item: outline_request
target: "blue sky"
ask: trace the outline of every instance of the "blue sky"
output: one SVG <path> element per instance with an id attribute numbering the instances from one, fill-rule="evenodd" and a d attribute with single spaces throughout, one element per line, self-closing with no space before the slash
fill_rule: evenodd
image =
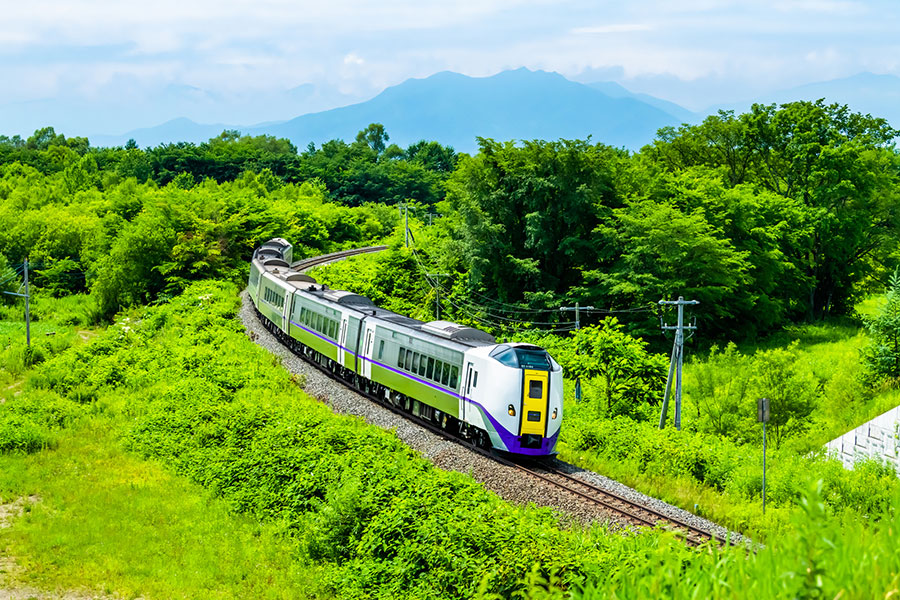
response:
<path id="1" fill-rule="evenodd" d="M 152 4 L 130 0 L 31 0 L 5 3 L 0 28 L 0 77 L 5 84 L 0 104 L 0 133 L 28 133 L 46 122 L 69 134 L 115 133 L 183 116 L 202 122 L 245 124 L 281 119 L 366 99 L 390 85 L 447 69 L 479 77 L 518 67 L 556 71 L 580 81 L 614 80 L 632 89 L 672 100 L 695 110 L 812 82 L 843 77 L 864 71 L 900 75 L 900 4 L 895 1 L 795 0 L 740 2 L 698 0 L 654 1 L 442 0 L 321 1 L 259 0 L 158 0 Z"/>

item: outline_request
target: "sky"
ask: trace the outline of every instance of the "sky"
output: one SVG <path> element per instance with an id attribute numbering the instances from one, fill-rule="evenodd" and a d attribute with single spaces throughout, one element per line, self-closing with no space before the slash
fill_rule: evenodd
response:
<path id="1" fill-rule="evenodd" d="M 371 98 L 389 85 L 447 70 L 481 77 L 520 67 L 556 71 L 578 82 L 615 81 L 636 92 L 648 93 L 696 110 L 764 95 L 771 91 L 867 72 L 900 75 L 900 2 L 841 0 L 679 0 L 608 1 L 604 0 L 381 0 L 377 2 L 361 0 L 161 0 L 151 3 L 128 0 L 3 0 L 0 23 L 0 133 L 26 135 L 47 123 L 66 134 L 117 133 L 183 116 L 204 123 L 250 124 L 290 118 Z"/>

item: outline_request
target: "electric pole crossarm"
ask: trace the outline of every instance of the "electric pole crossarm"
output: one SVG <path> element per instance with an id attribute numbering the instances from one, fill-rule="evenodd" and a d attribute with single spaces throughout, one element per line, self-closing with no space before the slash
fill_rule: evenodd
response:
<path id="1" fill-rule="evenodd" d="M 659 300 L 659 305 L 670 305 L 677 306 L 677 325 L 673 326 L 661 323 L 662 331 L 675 330 L 675 337 L 672 355 L 662 405 L 659 426 L 660 430 L 665 427 L 665 423 L 673 372 L 674 370 L 675 422 L 676 431 L 681 429 L 682 368 L 683 362 L 684 330 L 696 331 L 696 325 L 684 325 L 684 306 L 698 305 L 700 301 L 694 300 L 686 301 L 681 295 L 676 301 Z"/>

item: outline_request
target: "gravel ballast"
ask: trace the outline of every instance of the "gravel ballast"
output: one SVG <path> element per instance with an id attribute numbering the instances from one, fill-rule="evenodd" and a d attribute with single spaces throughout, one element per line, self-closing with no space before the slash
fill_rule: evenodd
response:
<path id="1" fill-rule="evenodd" d="M 304 392 L 328 404 L 335 412 L 361 417 L 368 423 L 394 432 L 403 442 L 423 455 L 438 468 L 466 473 L 508 501 L 519 504 L 533 503 L 538 506 L 546 506 L 558 510 L 562 522 L 573 520 L 583 523 L 603 523 L 612 528 L 629 527 L 626 522 L 613 513 L 550 484 L 498 463 L 469 449 L 463 445 L 443 438 L 359 394 L 329 377 L 287 349 L 263 326 L 247 293 L 243 291 L 239 316 L 249 337 L 256 343 L 280 358 L 284 367 L 293 374 L 305 377 Z M 732 535 L 732 540 L 738 541 L 741 537 L 718 525 L 684 510 L 643 494 L 609 478 L 560 462 L 564 470 L 587 482 L 696 527 L 709 531 L 723 538 Z"/>

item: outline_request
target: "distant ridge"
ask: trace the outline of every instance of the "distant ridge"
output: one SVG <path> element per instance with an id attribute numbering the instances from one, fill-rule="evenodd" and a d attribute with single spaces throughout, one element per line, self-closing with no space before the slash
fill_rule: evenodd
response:
<path id="1" fill-rule="evenodd" d="M 221 124 L 199 124 L 187 118 L 176 118 L 154 127 L 137 129 L 120 135 L 100 135 L 90 136 L 90 141 L 93 146 L 100 147 L 122 146 L 130 139 L 134 139 L 140 147 L 155 146 L 166 143 L 184 142 L 201 143 L 219 135 L 224 129 L 233 129 L 234 127 Z"/>
<path id="2" fill-rule="evenodd" d="M 852 111 L 886 119 L 894 128 L 900 128 L 900 77 L 863 72 L 849 77 L 808 84 L 768 94 L 746 102 L 710 108 L 710 114 L 719 108 L 733 110 L 738 113 L 748 110 L 753 103 L 769 104 L 774 103 L 780 104 L 800 100 L 815 101 L 822 98 L 829 104 L 836 103 L 848 105 Z"/>
<path id="3" fill-rule="evenodd" d="M 441 72 L 423 79 L 411 79 L 385 90 L 371 100 L 335 109 L 303 115 L 286 121 L 265 123 L 246 127 L 222 124 L 205 125 L 183 118 L 171 120 L 157 127 L 138 129 L 116 136 L 90 136 L 94 146 L 122 145 L 131 137 L 142 147 L 181 141 L 200 143 L 218 135 L 224 129 L 236 129 L 251 135 L 272 135 L 289 139 L 299 148 L 304 148 L 311 142 L 319 145 L 331 139 L 353 140 L 357 132 L 373 122 L 383 123 L 392 142 L 404 147 L 421 139 L 435 140 L 461 151 L 472 152 L 477 149 L 476 136 L 500 140 L 545 139 L 583 139 L 591 136 L 593 141 L 635 150 L 652 141 L 658 128 L 679 124 L 692 114 L 677 105 L 645 95 L 634 94 L 616 84 L 584 84 L 573 82 L 558 74 L 521 68 L 481 79 L 450 72 Z"/>
<path id="4" fill-rule="evenodd" d="M 266 133 L 291 139 L 299 147 L 334 139 L 352 140 L 356 132 L 373 122 L 383 123 L 393 142 L 404 146 L 422 139 L 436 140 L 462 151 L 472 152 L 477 148 L 476 136 L 488 137 L 500 140 L 577 138 L 581 139 L 591 136 L 594 141 L 636 150 L 650 142 L 659 128 L 680 123 L 680 118 L 634 97 L 613 97 L 596 88 L 570 81 L 559 74 L 522 68 L 483 78 L 475 78 L 451 72 L 441 72 L 424 79 L 411 79 L 387 89 L 369 101 L 323 112 L 304 115 L 281 124 L 249 129 L 252 134 Z"/>

